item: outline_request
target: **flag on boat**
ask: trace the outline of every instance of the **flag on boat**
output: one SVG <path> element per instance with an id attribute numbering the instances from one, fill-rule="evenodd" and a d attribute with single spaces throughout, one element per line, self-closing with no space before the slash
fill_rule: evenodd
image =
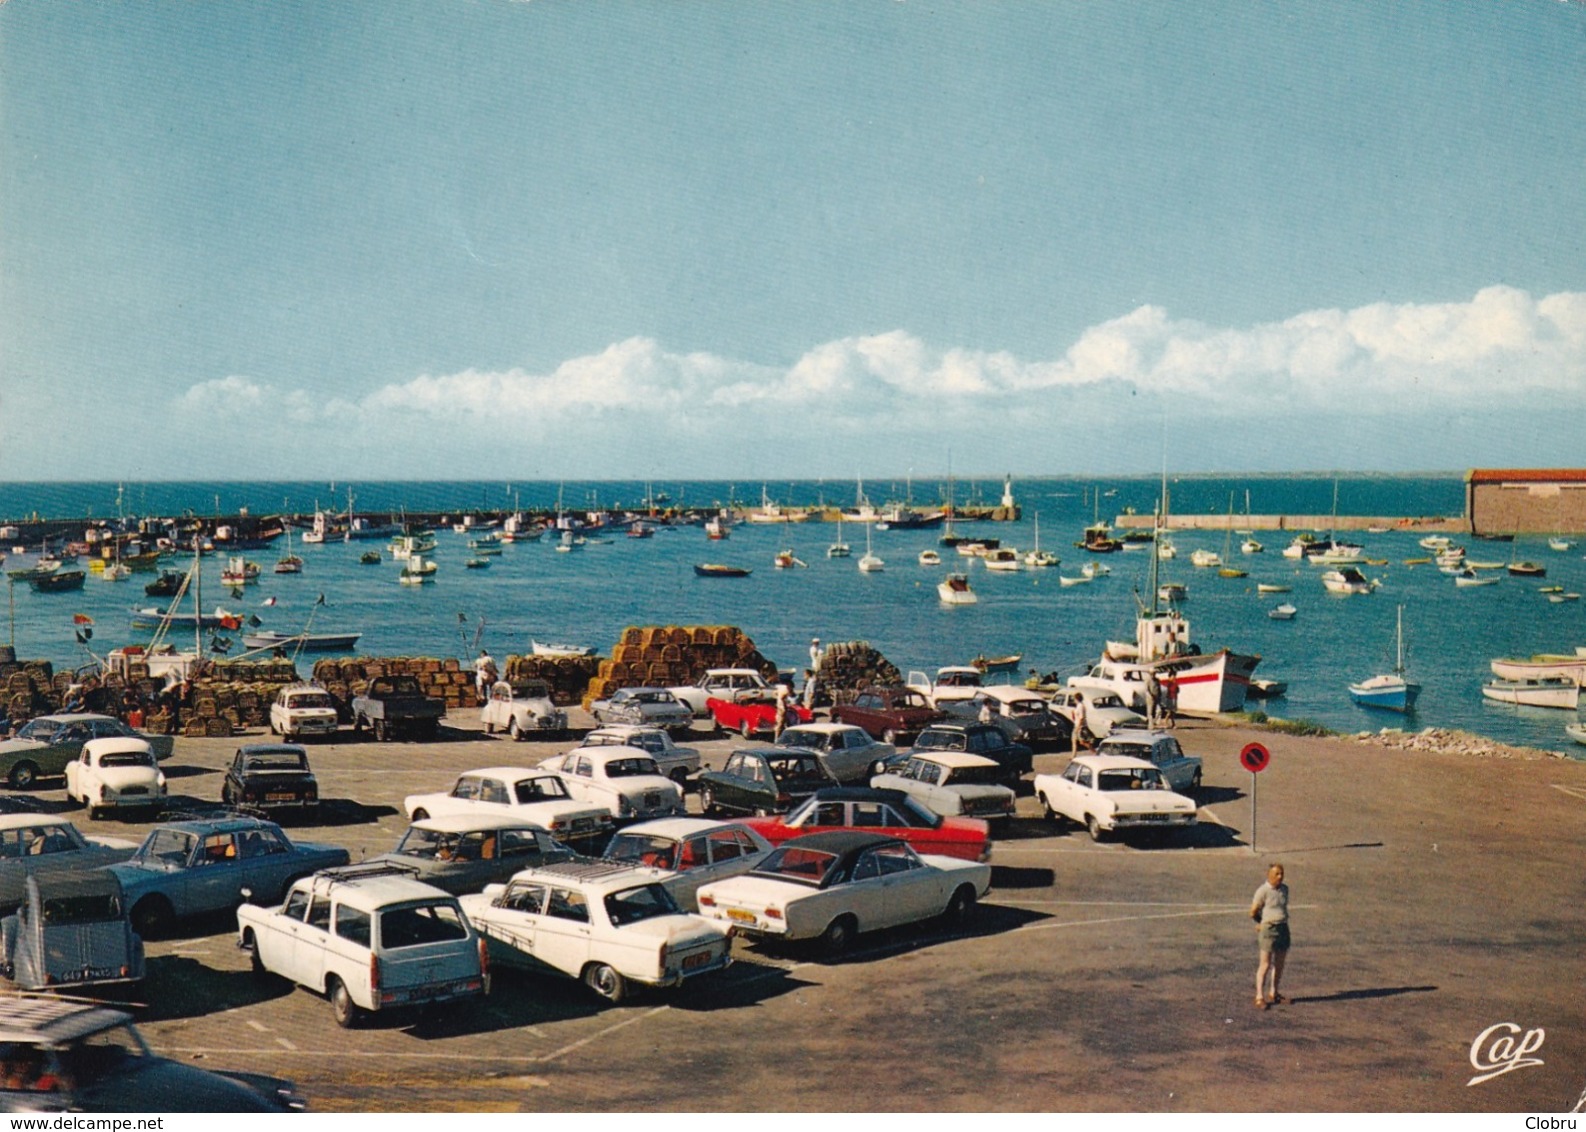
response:
<path id="1" fill-rule="evenodd" d="M 76 613 L 73 617 L 74 624 L 81 626 L 94 624 L 93 620 L 89 615 L 82 613 Z"/>
<path id="2" fill-rule="evenodd" d="M 219 620 L 220 627 L 229 630 L 236 630 L 241 628 L 243 620 L 239 617 L 231 615 L 221 616 Z"/>
<path id="3" fill-rule="evenodd" d="M 274 607 L 277 603 L 277 598 L 274 596 L 270 596 L 263 601 L 262 604 L 267 607 Z"/>

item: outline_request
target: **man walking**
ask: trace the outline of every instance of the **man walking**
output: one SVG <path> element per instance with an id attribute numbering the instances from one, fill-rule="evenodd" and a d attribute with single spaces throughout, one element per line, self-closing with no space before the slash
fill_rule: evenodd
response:
<path id="1" fill-rule="evenodd" d="M 1288 918 L 1289 890 L 1284 881 L 1285 871 L 1281 864 L 1274 863 L 1269 868 L 1266 881 L 1255 891 L 1250 910 L 1251 917 L 1257 924 L 1259 960 L 1256 976 L 1255 1007 L 1265 1011 L 1272 1005 L 1289 1001 L 1278 991 L 1291 941 Z"/>

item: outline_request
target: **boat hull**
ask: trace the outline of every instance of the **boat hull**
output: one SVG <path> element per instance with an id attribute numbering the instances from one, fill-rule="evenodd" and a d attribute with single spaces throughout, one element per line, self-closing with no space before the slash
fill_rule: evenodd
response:
<path id="1" fill-rule="evenodd" d="M 1363 707 L 1406 713 L 1413 710 L 1420 691 L 1420 685 L 1400 680 L 1391 679 L 1380 683 L 1371 681 L 1349 686 L 1349 694 L 1356 704 Z"/>
<path id="2" fill-rule="evenodd" d="M 1251 678 L 1261 658 L 1256 655 L 1237 654 L 1226 649 L 1213 654 L 1170 658 L 1154 663 L 1159 681 L 1173 690 L 1176 710 L 1204 713 L 1232 712 L 1242 709 L 1247 699 Z"/>
<path id="3" fill-rule="evenodd" d="M 1580 686 L 1572 682 L 1540 683 L 1513 681 L 1495 681 L 1482 686 L 1483 697 L 1490 700 L 1511 705 L 1549 708 L 1574 711 L 1578 708 Z"/>

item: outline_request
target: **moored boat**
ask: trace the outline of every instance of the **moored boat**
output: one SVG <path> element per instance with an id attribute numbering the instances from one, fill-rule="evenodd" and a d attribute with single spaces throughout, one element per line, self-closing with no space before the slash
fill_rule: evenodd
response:
<path id="1" fill-rule="evenodd" d="M 950 573 L 937 586 L 939 599 L 943 604 L 956 605 L 977 604 L 978 598 L 970 586 L 968 575 L 959 573 Z"/>
<path id="2" fill-rule="evenodd" d="M 982 557 L 987 570 L 998 572 L 1015 572 L 1022 568 L 1017 550 L 1005 547 L 999 547 L 988 552 Z"/>
<path id="3" fill-rule="evenodd" d="M 1519 681 L 1549 679 L 1565 679 L 1580 683 L 1586 683 L 1586 648 L 1578 648 L 1574 654 L 1538 654 L 1528 658 L 1502 658 L 1491 660 L 1489 666 L 1494 676 L 1502 680 Z"/>
<path id="4" fill-rule="evenodd" d="M 1403 623 L 1403 605 L 1397 609 L 1395 663 L 1391 672 L 1374 676 L 1347 687 L 1351 698 L 1360 706 L 1407 713 L 1413 710 L 1422 686 L 1405 678 Z"/>
<path id="5" fill-rule="evenodd" d="M 1503 703 L 1521 706 L 1542 707 L 1573 711 L 1578 709 L 1580 685 L 1572 680 L 1561 678 L 1546 678 L 1535 680 L 1495 680 L 1482 685 L 1482 693 L 1485 698 Z"/>
<path id="6" fill-rule="evenodd" d="M 1376 584 L 1364 576 L 1359 570 L 1352 566 L 1346 566 L 1340 570 L 1332 570 L 1323 574 L 1321 579 L 1327 592 L 1342 595 L 1369 594 L 1374 590 Z"/>
<path id="7" fill-rule="evenodd" d="M 941 565 L 942 561 L 940 554 L 934 550 L 927 549 L 920 552 L 918 556 L 918 561 L 921 566 L 937 566 Z"/>
<path id="8" fill-rule="evenodd" d="M 1297 607 L 1291 603 L 1285 602 L 1271 608 L 1268 612 L 1268 618 L 1276 620 L 1291 620 L 1297 615 Z"/>
<path id="9" fill-rule="evenodd" d="M 361 632 L 343 633 L 312 633 L 288 634 L 267 630 L 242 635 L 242 642 L 248 649 L 257 649 L 277 647 L 289 647 L 306 651 L 352 651 L 361 637 Z"/>
<path id="10" fill-rule="evenodd" d="M 28 579 L 30 585 L 36 592 L 62 592 L 82 588 L 86 577 L 86 571 L 79 569 L 58 569 Z"/>
<path id="11" fill-rule="evenodd" d="M 701 577 L 722 578 L 740 578 L 748 576 L 752 573 L 751 569 L 715 563 L 706 563 L 704 564 L 694 564 L 693 569 L 696 575 Z"/>
<path id="12" fill-rule="evenodd" d="M 593 647 L 554 642 L 550 643 L 543 643 L 536 640 L 531 640 L 531 652 L 533 656 L 552 658 L 574 658 L 594 656 L 596 651 Z"/>

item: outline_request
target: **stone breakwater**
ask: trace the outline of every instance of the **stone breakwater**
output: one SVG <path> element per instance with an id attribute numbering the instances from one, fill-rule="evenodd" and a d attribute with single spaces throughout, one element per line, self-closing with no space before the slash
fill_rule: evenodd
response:
<path id="1" fill-rule="evenodd" d="M 1480 758 L 1535 760 L 1566 758 L 1562 754 L 1542 749 L 1504 744 L 1473 733 L 1456 730 L 1429 727 L 1417 732 L 1386 728 L 1376 731 L 1361 731 L 1352 737 L 1358 741 L 1396 749 L 1465 755 Z"/>

